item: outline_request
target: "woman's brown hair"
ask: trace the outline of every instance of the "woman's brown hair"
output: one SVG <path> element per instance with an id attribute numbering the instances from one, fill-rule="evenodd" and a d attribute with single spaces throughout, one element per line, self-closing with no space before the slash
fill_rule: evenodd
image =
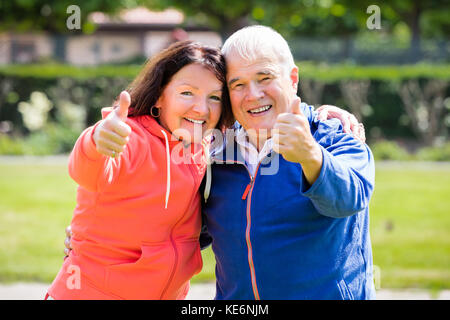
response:
<path id="1" fill-rule="evenodd" d="M 219 49 L 203 45 L 197 42 L 187 41 L 176 42 L 155 56 L 149 59 L 141 71 L 127 89 L 131 97 L 131 103 L 128 114 L 130 117 L 144 115 L 150 115 L 150 108 L 155 105 L 162 93 L 165 87 L 176 73 L 185 66 L 194 63 L 201 65 L 209 70 L 223 83 L 222 90 L 222 107 L 221 116 L 217 128 L 229 127 L 233 124 L 234 120 L 231 109 L 225 74 L 226 70 L 225 60 Z"/>

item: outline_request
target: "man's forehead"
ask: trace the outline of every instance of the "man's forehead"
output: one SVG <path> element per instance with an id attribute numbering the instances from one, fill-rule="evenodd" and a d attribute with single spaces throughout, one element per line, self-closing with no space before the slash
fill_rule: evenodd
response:
<path id="1" fill-rule="evenodd" d="M 242 57 L 238 56 L 232 56 L 227 59 L 227 77 L 228 79 L 241 76 L 245 76 L 263 74 L 276 74 L 280 73 L 281 69 L 280 63 L 274 59 L 269 58 L 265 57 L 253 59 L 246 59 Z"/>

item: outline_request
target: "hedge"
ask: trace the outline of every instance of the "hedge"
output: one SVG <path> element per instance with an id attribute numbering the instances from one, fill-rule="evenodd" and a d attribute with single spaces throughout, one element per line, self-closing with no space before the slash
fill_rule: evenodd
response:
<path id="1" fill-rule="evenodd" d="M 361 109 L 360 120 L 365 124 L 367 140 L 372 143 L 380 139 L 397 139 L 417 141 L 421 138 L 413 127 L 411 118 L 405 110 L 404 103 L 399 94 L 399 87 L 410 80 L 417 81 L 423 91 L 427 83 L 437 78 L 446 85 L 445 97 L 450 97 L 450 64 L 423 64 L 392 66 L 363 66 L 347 64 L 329 65 L 304 61 L 298 63 L 300 79 L 299 94 L 303 101 L 312 104 L 333 104 L 356 113 L 343 93 L 342 84 L 347 81 L 370 83 L 366 96 L 367 104 Z M 22 117 L 18 109 L 19 102 L 29 100 L 32 92 L 37 91 L 44 92 L 56 106 L 62 101 L 67 101 L 86 109 L 85 127 L 99 120 L 101 107 L 108 106 L 138 73 L 142 66 L 138 65 L 105 65 L 93 67 L 78 67 L 70 65 L 50 64 L 31 65 L 9 65 L 0 67 L 0 134 L 2 130 L 2 122 L 6 121 L 12 124 L 13 130 L 6 133 L 14 139 L 27 136 L 31 133 L 25 128 Z M 449 133 L 450 112 L 447 99 L 447 107 L 443 108 L 442 115 L 439 119 L 442 128 L 439 132 L 440 138 L 448 139 Z M 320 101 L 312 101 L 314 96 L 305 91 L 308 82 L 320 89 Z M 50 122 L 58 123 L 56 107 L 50 111 Z M 52 147 L 51 149 L 65 150 L 67 146 L 66 140 L 63 147 Z"/>
<path id="2" fill-rule="evenodd" d="M 319 80 L 328 83 L 334 83 L 343 79 L 367 79 L 387 81 L 398 81 L 406 79 L 421 78 L 430 78 L 450 80 L 450 64 L 431 64 L 421 63 L 413 65 L 387 65 L 365 66 L 346 64 L 331 65 L 329 64 L 318 64 L 306 61 L 296 63 L 299 68 L 300 78 Z M 71 65 L 54 64 L 40 65 L 22 65 L 14 65 L 0 66 L 0 76 L 25 77 L 49 79 L 55 78 L 66 77 L 77 79 L 85 79 L 99 77 L 123 77 L 131 79 L 141 70 L 141 65 L 105 65 L 93 67 L 79 67 Z"/>

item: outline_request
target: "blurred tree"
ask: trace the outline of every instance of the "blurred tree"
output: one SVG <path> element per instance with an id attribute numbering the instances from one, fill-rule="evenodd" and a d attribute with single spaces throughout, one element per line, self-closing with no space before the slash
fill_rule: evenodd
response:
<path id="1" fill-rule="evenodd" d="M 323 36 L 346 37 L 367 29 L 366 23 L 369 16 L 366 9 L 373 4 L 373 0 L 280 0 L 276 1 L 266 0 L 193 0 L 189 1 L 181 0 L 128 0 L 152 9 L 161 9 L 171 7 L 179 8 L 191 19 L 198 23 L 205 24 L 211 27 L 226 37 L 238 29 L 242 27 L 256 22 L 273 27 L 287 37 L 296 35 L 311 36 Z M 390 33 L 395 25 L 401 22 L 409 27 L 411 35 L 411 49 L 414 55 L 420 50 L 420 40 L 422 36 L 444 37 L 449 34 L 450 24 L 450 5 L 448 0 L 429 0 L 425 1 L 409 0 L 392 0 L 376 3 L 381 9 L 382 26 L 383 32 Z"/>
<path id="2" fill-rule="evenodd" d="M 222 37 L 225 38 L 235 31 L 251 23 L 250 17 L 253 8 L 258 1 L 252 0 L 245 1 L 237 0 L 193 0 L 189 1 L 181 0 L 134 0 L 140 5 L 146 6 L 151 9 L 165 9 L 171 7 L 177 8 L 186 14 L 189 20 L 195 21 L 195 23 L 209 26 L 221 34 Z M 271 2 L 268 0 L 263 0 L 260 2 Z"/>
<path id="3" fill-rule="evenodd" d="M 111 13 L 124 6 L 125 0 L 10 0 L 0 1 L 0 30 L 29 31 L 44 30 L 62 33 L 69 31 L 66 25 L 66 22 L 71 13 L 67 13 L 67 9 L 71 4 L 80 6 L 81 22 L 83 30 L 92 30 L 93 26 L 85 19 L 91 12 L 100 11 L 107 13 Z"/>
<path id="4" fill-rule="evenodd" d="M 421 39 L 425 37 L 441 38 L 448 37 L 450 30 L 450 21 L 448 18 L 450 14 L 450 1 L 446 0 L 429 0 L 425 1 L 407 0 L 391 0 L 376 4 L 380 6 L 382 21 L 382 27 L 385 31 L 390 32 L 394 26 L 400 23 L 407 25 L 410 31 L 411 36 L 410 43 L 410 61 L 414 62 L 421 59 Z M 335 3 L 343 6 L 347 8 L 348 12 L 356 17 L 360 28 L 366 28 L 366 23 L 368 16 L 366 12 L 367 7 L 373 4 L 373 0 L 362 0 L 358 1 L 350 0 L 335 0 Z"/>

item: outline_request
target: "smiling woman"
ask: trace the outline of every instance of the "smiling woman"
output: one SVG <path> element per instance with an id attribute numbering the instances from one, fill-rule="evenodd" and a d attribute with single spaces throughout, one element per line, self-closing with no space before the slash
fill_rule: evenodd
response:
<path id="1" fill-rule="evenodd" d="M 77 193 L 77 204 L 71 224 L 72 235 L 71 244 L 73 248 L 47 293 L 54 299 L 184 299 L 188 291 L 190 278 L 201 270 L 202 264 L 199 239 L 201 224 L 199 188 L 205 171 L 205 151 L 202 144 L 210 129 L 219 128 L 228 123 L 230 108 L 224 101 L 225 81 L 225 61 L 219 50 L 188 41 L 174 44 L 149 61 L 127 90 L 120 94 L 117 108 L 104 111 L 104 119 L 84 131 L 78 140 L 69 159 L 69 174 L 79 185 Z M 187 154 L 188 161 L 177 162 L 170 156 L 181 147 L 192 151 Z M 76 286 L 72 285 L 72 279 L 76 279 Z"/>

